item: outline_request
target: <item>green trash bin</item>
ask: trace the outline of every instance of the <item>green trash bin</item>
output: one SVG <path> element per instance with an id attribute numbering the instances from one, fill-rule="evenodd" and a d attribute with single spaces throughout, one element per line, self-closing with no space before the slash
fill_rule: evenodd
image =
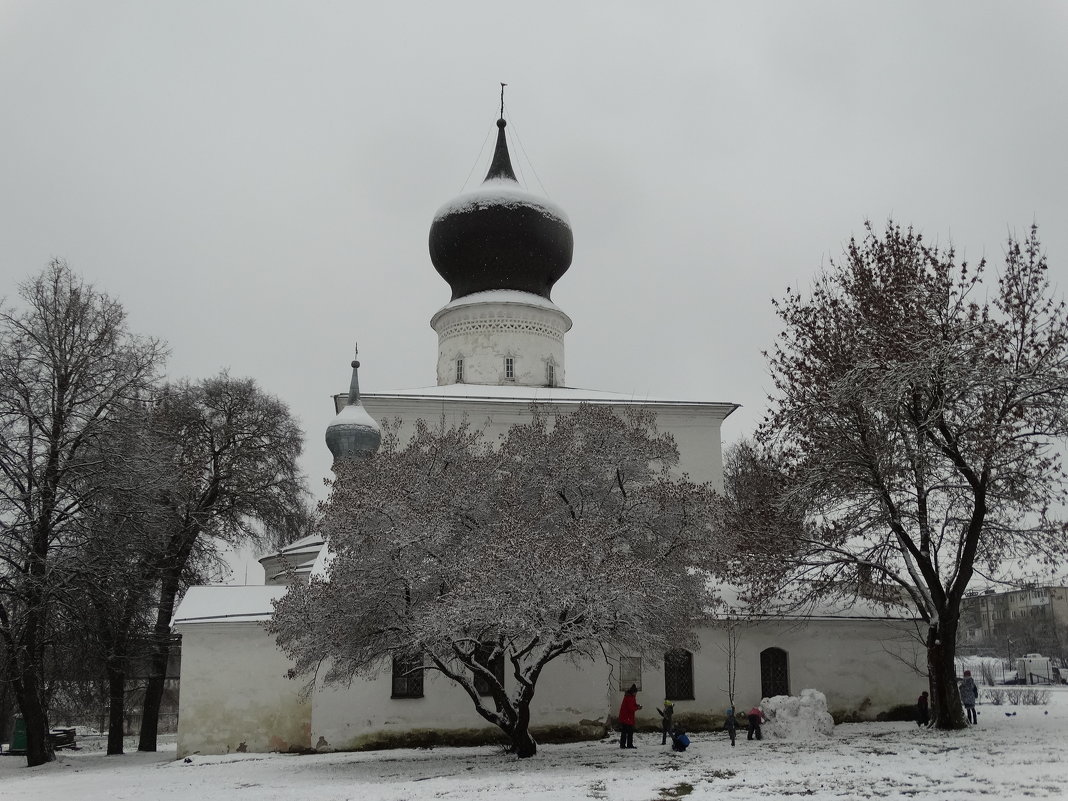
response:
<path id="1" fill-rule="evenodd" d="M 26 724 L 22 717 L 16 715 L 14 722 L 11 741 L 8 749 L 8 753 L 13 754 L 25 754 L 27 746 Z"/>

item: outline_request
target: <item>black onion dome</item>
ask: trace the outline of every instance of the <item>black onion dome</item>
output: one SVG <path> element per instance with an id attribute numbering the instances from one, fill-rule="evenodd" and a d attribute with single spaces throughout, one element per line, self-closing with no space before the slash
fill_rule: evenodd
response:
<path id="1" fill-rule="evenodd" d="M 489 170 L 481 186 L 443 205 L 435 215 L 429 234 L 429 250 L 434 267 L 452 287 L 452 300 L 486 290 L 508 289 L 528 292 L 550 299 L 551 288 L 570 266 L 573 252 L 573 237 L 567 215 L 552 202 L 526 192 L 517 181 L 511 165 L 504 132 L 506 122 L 499 118 L 497 143 Z"/>

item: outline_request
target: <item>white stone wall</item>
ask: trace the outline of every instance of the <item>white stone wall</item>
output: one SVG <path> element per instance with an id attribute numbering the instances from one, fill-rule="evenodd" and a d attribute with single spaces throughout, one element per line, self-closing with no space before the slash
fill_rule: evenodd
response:
<path id="1" fill-rule="evenodd" d="M 488 301 L 456 306 L 447 306 L 432 318 L 431 324 L 439 338 L 437 372 L 437 385 L 461 383 L 500 385 L 548 386 L 547 364 L 554 366 L 554 386 L 562 386 L 565 382 L 565 358 L 564 335 L 571 327 L 571 318 L 545 300 L 539 304 L 508 301 Z M 463 381 L 458 383 L 456 361 L 463 358 Z M 506 378 L 506 358 L 512 358 L 513 378 Z"/>
<path id="2" fill-rule="evenodd" d="M 892 706 L 914 702 L 926 681 L 907 665 L 923 658 L 910 634 L 912 624 L 885 621 L 825 620 L 806 623 L 790 622 L 764 623 L 739 629 L 735 703 L 741 712 L 761 701 L 760 652 L 769 647 L 782 648 L 788 655 L 791 694 L 800 694 L 802 689 L 816 689 L 826 694 L 829 710 L 871 718 Z M 376 678 L 354 681 L 350 686 L 319 688 L 313 696 L 312 738 L 321 748 L 343 750 L 357 747 L 369 736 L 412 729 L 463 729 L 487 727 L 462 689 L 433 671 L 428 672 L 422 699 L 390 699 L 391 679 L 388 664 Z M 532 725 L 577 724 L 584 720 L 604 721 L 617 713 L 622 694 L 618 685 L 618 662 L 613 660 L 611 672 L 603 660 L 578 662 L 558 659 L 543 672 L 532 707 Z M 724 634 L 719 628 L 701 630 L 702 648 L 694 654 L 695 699 L 675 701 L 676 715 L 689 712 L 721 716 L 728 703 L 728 667 Z M 639 723 L 658 725 L 657 707 L 664 701 L 664 666 L 643 662 Z"/>
<path id="3" fill-rule="evenodd" d="M 182 661 L 179 703 L 178 758 L 194 753 L 222 754 L 240 751 L 261 752 L 303 750 L 310 747 L 311 704 L 298 697 L 304 680 L 290 680 L 285 676 L 291 666 L 260 621 L 185 624 L 176 629 L 182 636 Z"/>
<path id="4" fill-rule="evenodd" d="M 513 425 L 529 422 L 531 405 L 523 402 L 482 400 L 467 398 L 410 398 L 409 397 L 363 395 L 362 402 L 369 413 L 377 420 L 401 419 L 401 441 L 412 434 L 416 420 L 422 419 L 435 426 L 443 419 L 448 426 L 456 425 L 466 417 L 473 426 L 483 428 L 489 441 L 494 443 Z M 722 459 L 721 426 L 725 413 L 724 405 L 691 403 L 665 404 L 634 402 L 635 406 L 643 406 L 656 414 L 659 429 L 674 436 L 680 451 L 679 471 L 688 473 L 694 481 L 711 482 L 716 489 L 722 490 Z M 578 402 L 540 402 L 554 412 L 569 413 L 578 407 Z"/>

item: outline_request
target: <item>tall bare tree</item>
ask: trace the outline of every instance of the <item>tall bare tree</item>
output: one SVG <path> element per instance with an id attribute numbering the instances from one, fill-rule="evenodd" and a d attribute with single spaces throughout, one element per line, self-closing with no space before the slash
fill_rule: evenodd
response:
<path id="1" fill-rule="evenodd" d="M 27 728 L 27 759 L 31 766 L 53 759 L 48 739 L 47 704 L 43 694 L 42 667 L 57 604 L 72 603 L 64 570 L 52 569 L 65 549 L 76 547 L 74 523 L 86 500 L 86 476 L 100 468 L 93 454 L 103 447 L 102 439 L 114 420 L 131 401 L 144 395 L 155 379 L 165 351 L 157 340 L 135 337 L 128 330 L 122 305 L 77 277 L 62 261 L 54 261 L 40 275 L 20 286 L 21 308 L 0 308 L 0 637 L 6 645 L 7 672 Z"/>
<path id="2" fill-rule="evenodd" d="M 1068 313 L 1051 292 L 1036 228 L 1023 240 L 1009 239 L 1001 272 L 990 282 L 983 261 L 973 268 L 956 260 L 955 252 L 928 245 L 919 234 L 890 223 L 881 234 L 869 223 L 863 240 L 851 240 L 843 258 L 820 275 L 809 293 L 791 292 L 776 307 L 785 327 L 769 359 L 776 390 L 756 443 L 738 448 L 727 461 L 726 500 L 732 527 L 740 534 L 736 570 L 747 572 L 750 596 L 806 603 L 821 595 L 855 593 L 908 599 L 924 623 L 934 726 L 941 728 L 965 727 L 955 679 L 954 660 L 961 600 L 977 569 L 996 574 L 1009 564 L 1033 559 L 1053 565 L 1068 552 L 1065 525 L 1051 516 L 1067 499 L 1058 445 L 1068 429 Z"/>
<path id="3" fill-rule="evenodd" d="M 262 391 L 253 379 L 234 379 L 225 373 L 196 383 L 184 382 L 165 387 L 154 404 L 151 429 L 161 446 L 158 456 L 171 477 L 156 499 L 164 511 L 163 551 L 158 563 L 159 597 L 138 750 L 156 751 L 158 723 L 172 641 L 170 623 L 192 559 L 215 542 L 276 544 L 271 538 L 287 538 L 290 532 L 297 532 L 306 519 L 308 490 L 297 464 L 303 445 L 303 433 L 283 401 Z"/>
<path id="4" fill-rule="evenodd" d="M 324 515 L 323 529 L 333 554 L 326 576 L 292 587 L 278 605 L 271 627 L 299 673 L 332 682 L 372 673 L 394 657 L 411 672 L 437 671 L 453 680 L 469 696 L 478 715 L 507 734 L 518 757 L 534 756 L 537 747 L 530 733 L 530 707 L 543 667 L 560 657 L 597 658 L 603 645 L 659 659 L 674 646 L 695 647 L 692 630 L 708 599 L 704 575 L 687 567 L 709 543 L 712 490 L 672 474 L 679 456 L 672 437 L 657 433 L 648 413 L 621 417 L 604 407 L 582 406 L 575 413 L 551 419 L 537 409 L 530 424 L 512 427 L 496 449 L 466 425 L 435 430 L 420 421 L 413 439 L 402 448 L 389 436 L 382 452 L 363 463 L 340 462 Z M 315 676 L 325 662 L 331 666 L 323 676 Z"/>

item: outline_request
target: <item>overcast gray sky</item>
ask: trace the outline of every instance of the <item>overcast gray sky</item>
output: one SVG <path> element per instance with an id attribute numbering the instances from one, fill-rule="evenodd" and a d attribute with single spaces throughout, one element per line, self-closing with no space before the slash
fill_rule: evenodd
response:
<path id="1" fill-rule="evenodd" d="M 1058 286 L 1068 286 L 1068 2 L 808 2 L 804 3 L 450 2 L 0 2 L 0 295 L 13 298 L 18 283 L 57 257 L 126 304 L 134 331 L 163 337 L 171 346 L 170 376 L 205 377 L 225 368 L 255 378 L 290 404 L 308 432 L 306 469 L 318 494 L 330 464 L 322 433 L 332 416 L 331 394 L 346 390 L 353 341 L 359 339 L 365 391 L 432 385 L 437 344 L 428 319 L 450 296 L 427 256 L 427 232 L 436 208 L 486 172 L 501 80 L 506 82 L 513 155 L 533 191 L 545 191 L 570 214 L 575 238 L 574 262 L 552 297 L 575 321 L 567 342 L 567 380 L 571 386 L 744 404 L 723 428 L 726 443 L 748 434 L 762 413 L 770 384 L 762 354 L 779 330 L 769 300 L 808 280 L 868 219 L 906 222 L 976 258 L 1000 261 L 1006 236 L 1038 221 Z"/>

